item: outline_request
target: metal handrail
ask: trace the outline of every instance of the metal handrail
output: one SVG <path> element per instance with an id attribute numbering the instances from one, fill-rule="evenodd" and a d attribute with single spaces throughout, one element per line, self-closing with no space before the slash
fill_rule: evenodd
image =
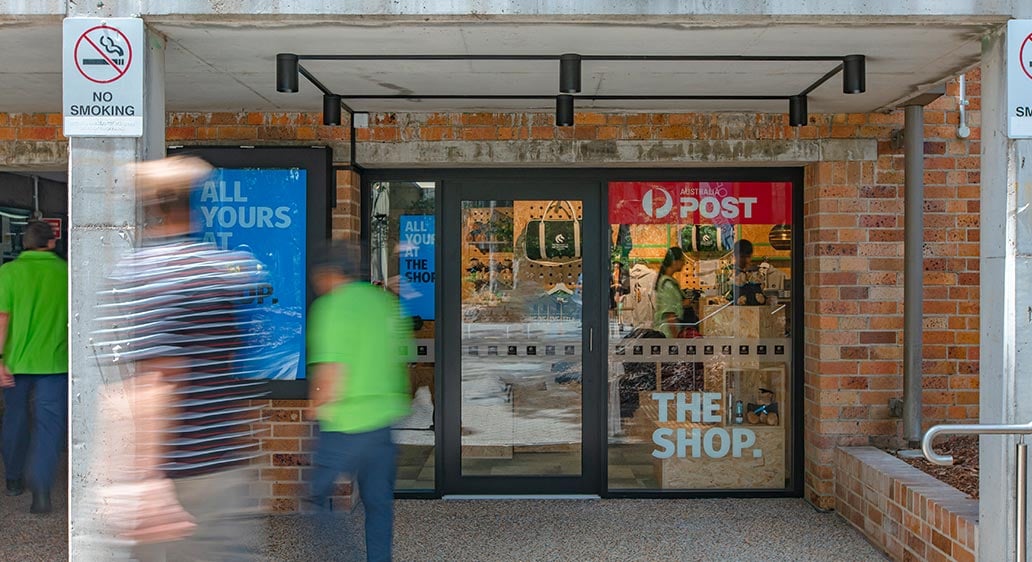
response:
<path id="1" fill-rule="evenodd" d="M 922 441 L 922 452 L 928 461 L 936 465 L 948 466 L 953 464 L 953 457 L 949 455 L 941 455 L 932 450 L 932 442 L 939 434 L 994 434 L 999 435 L 1003 434 L 1024 435 L 1032 434 L 1032 422 L 1025 424 L 972 424 L 938 425 L 931 427 L 925 434 Z"/>
<path id="2" fill-rule="evenodd" d="M 1026 562 L 1027 485 L 1028 449 L 1023 436 L 1032 434 L 1032 422 L 1025 424 L 973 424 L 937 425 L 930 428 L 925 434 L 922 440 L 922 453 L 930 463 L 946 466 L 953 465 L 953 455 L 941 455 L 932 450 L 932 442 L 939 434 L 1009 435 L 1021 435 L 1020 440 L 1016 447 L 1016 478 L 1015 499 L 1016 503 L 1015 526 L 1015 558 L 1017 562 Z"/>

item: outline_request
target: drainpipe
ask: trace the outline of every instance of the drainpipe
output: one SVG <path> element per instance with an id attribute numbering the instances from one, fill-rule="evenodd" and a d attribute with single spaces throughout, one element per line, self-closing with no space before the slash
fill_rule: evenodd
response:
<path id="1" fill-rule="evenodd" d="M 904 226 L 905 242 L 904 265 L 904 384 L 903 413 L 904 437 L 909 448 L 919 448 L 922 437 L 922 358 L 923 336 L 923 215 L 924 135 L 923 106 L 915 104 L 905 106 L 904 145 L 905 167 L 905 195 Z"/>

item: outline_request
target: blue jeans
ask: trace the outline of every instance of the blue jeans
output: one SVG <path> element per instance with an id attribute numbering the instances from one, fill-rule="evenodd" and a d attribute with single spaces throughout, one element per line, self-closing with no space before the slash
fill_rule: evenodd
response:
<path id="1" fill-rule="evenodd" d="M 392 552 L 393 516 L 393 499 L 396 471 L 396 447 L 391 438 L 390 427 L 367 432 L 350 434 L 338 432 L 319 431 L 316 451 L 313 459 L 312 500 L 318 509 L 325 510 L 329 509 L 329 498 L 333 493 L 337 477 L 342 473 L 349 475 L 356 482 L 365 512 L 365 535 L 367 560 L 371 562 L 391 561 Z"/>
<path id="2" fill-rule="evenodd" d="M 4 389 L 4 409 L 2 423 L 2 451 L 7 479 L 20 479 L 26 476 L 31 490 L 48 491 L 53 484 L 56 466 L 66 431 L 68 405 L 67 374 L 47 375 L 15 375 L 15 387 Z M 33 397 L 31 432 L 29 420 L 30 393 Z"/>

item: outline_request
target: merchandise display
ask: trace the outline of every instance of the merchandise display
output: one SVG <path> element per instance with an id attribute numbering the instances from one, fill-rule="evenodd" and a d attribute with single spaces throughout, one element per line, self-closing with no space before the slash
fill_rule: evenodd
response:
<path id="1" fill-rule="evenodd" d="M 796 397 L 792 396 L 791 291 L 791 184 L 781 183 L 676 183 L 627 182 L 610 184 L 610 221 L 613 265 L 629 265 L 629 289 L 610 312 L 609 381 L 618 388 L 610 394 L 610 489 L 783 489 L 789 485 L 792 451 L 791 418 Z M 672 286 L 680 289 L 680 307 L 670 303 Z M 778 234 L 772 246 L 772 230 Z"/>

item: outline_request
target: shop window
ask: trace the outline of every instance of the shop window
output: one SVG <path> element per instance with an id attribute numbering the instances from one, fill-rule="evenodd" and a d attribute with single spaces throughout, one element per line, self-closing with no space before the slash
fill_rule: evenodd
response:
<path id="1" fill-rule="evenodd" d="M 792 392 L 791 298 L 792 260 L 792 182 L 614 182 L 609 184 L 609 212 L 611 235 L 609 307 L 608 487 L 612 490 L 786 489 L 792 484 L 792 419 L 802 400 Z"/>
<path id="2" fill-rule="evenodd" d="M 435 370 L 436 273 L 435 260 L 436 236 L 436 186 L 435 182 L 409 181 L 372 182 L 369 190 L 370 202 L 369 232 L 370 280 L 398 295 L 403 313 L 412 321 L 413 335 L 409 369 L 413 400 L 411 416 L 395 424 L 394 438 L 399 448 L 397 490 L 433 490 L 435 486 L 435 450 L 434 409 L 436 394 L 434 374 Z"/>

